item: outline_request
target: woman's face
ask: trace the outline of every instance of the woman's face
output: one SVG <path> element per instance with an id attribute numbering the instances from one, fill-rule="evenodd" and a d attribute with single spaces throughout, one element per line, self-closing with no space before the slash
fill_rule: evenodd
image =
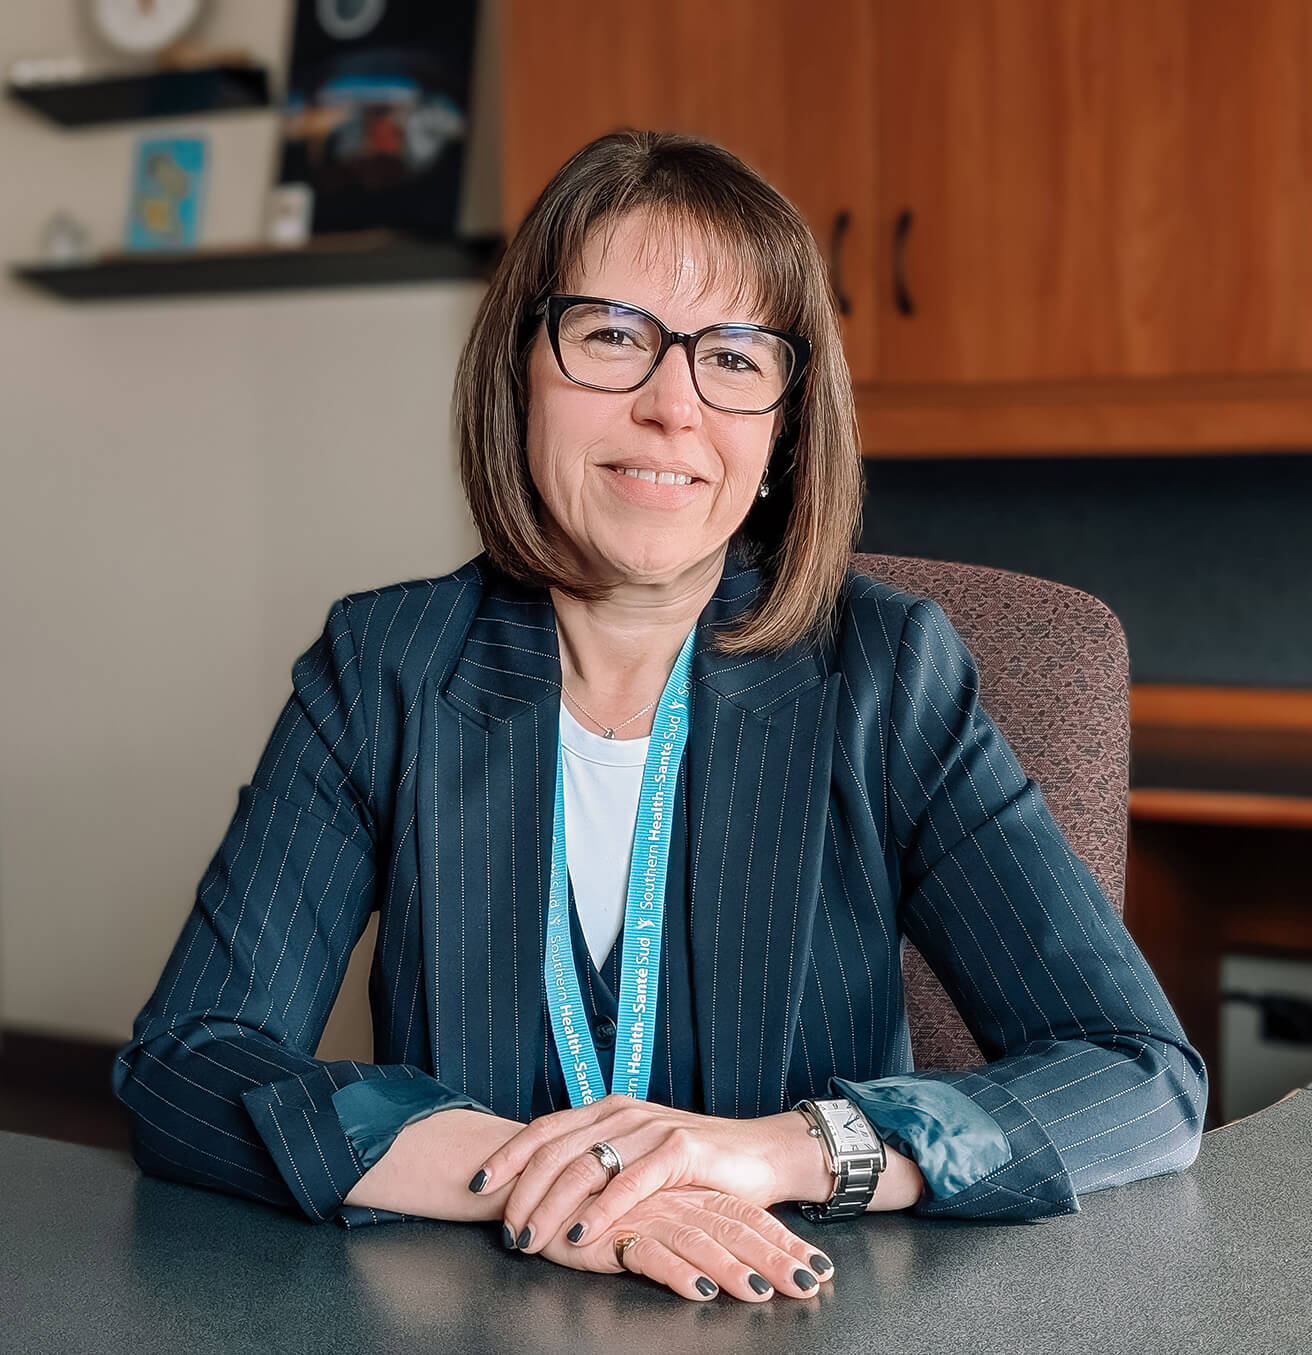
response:
<path id="1" fill-rule="evenodd" d="M 685 348 L 671 345 L 654 374 L 639 389 L 623 394 L 574 385 L 559 369 L 543 322 L 528 356 L 527 456 L 530 472 L 547 512 L 546 531 L 569 545 L 591 575 L 605 583 L 671 583 L 712 568 L 717 578 L 726 545 L 753 505 L 780 422 L 778 414 L 729 414 L 703 404 L 695 391 Z M 631 303 L 653 313 L 672 331 L 693 332 L 719 322 L 767 323 L 763 317 L 730 302 L 731 269 L 723 269 L 716 288 L 699 297 L 707 273 L 704 248 L 689 237 L 680 245 L 649 242 L 647 219 L 637 212 L 618 221 L 603 258 L 599 231 L 593 231 L 567 291 Z M 633 469 L 693 476 L 690 484 L 656 484 L 624 473 Z"/>

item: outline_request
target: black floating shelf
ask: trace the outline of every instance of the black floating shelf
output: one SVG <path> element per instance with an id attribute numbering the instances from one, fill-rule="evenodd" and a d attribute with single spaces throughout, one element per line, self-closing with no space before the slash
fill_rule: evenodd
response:
<path id="1" fill-rule="evenodd" d="M 68 127 L 156 118 L 164 118 L 266 107 L 270 104 L 268 72 L 264 67 L 229 65 L 196 69 L 155 72 L 35 85 L 5 84 L 7 96 L 24 103 L 59 124 Z"/>
<path id="2" fill-rule="evenodd" d="M 318 237 L 304 248 L 128 254 L 107 255 L 94 262 L 64 265 L 16 264 L 9 269 L 14 277 L 68 300 L 82 301 L 377 285 L 489 276 L 504 247 L 500 237 L 429 239 L 393 235 L 389 232 L 363 232 L 349 235 Z"/>

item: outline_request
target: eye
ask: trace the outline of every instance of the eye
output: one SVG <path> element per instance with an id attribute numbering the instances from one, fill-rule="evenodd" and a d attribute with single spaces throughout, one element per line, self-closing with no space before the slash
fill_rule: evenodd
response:
<path id="1" fill-rule="evenodd" d="M 635 334 L 631 331 L 612 326 L 592 331 L 585 336 L 584 342 L 596 342 L 604 346 L 623 347 L 626 339 L 632 340 L 635 344 L 639 342 L 641 336 Z"/>
<path id="2" fill-rule="evenodd" d="M 742 353 L 733 349 L 716 349 L 704 355 L 719 370 L 733 374 L 759 374 L 760 368 Z"/>

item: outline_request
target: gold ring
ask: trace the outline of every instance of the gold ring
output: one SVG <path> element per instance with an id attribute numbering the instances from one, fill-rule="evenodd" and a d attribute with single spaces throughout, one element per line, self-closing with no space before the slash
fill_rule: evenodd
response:
<path id="1" fill-rule="evenodd" d="M 640 1240 L 640 1235 L 635 1232 L 624 1232 L 616 1235 L 613 1241 L 614 1251 L 617 1262 L 622 1269 L 627 1269 L 624 1258 L 628 1250 Z"/>

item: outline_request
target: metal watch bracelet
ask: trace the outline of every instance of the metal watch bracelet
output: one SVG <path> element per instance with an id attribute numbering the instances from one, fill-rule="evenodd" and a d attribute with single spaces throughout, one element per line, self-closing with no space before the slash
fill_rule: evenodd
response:
<path id="1" fill-rule="evenodd" d="M 865 1212 L 875 1192 L 879 1176 L 887 1162 L 883 1142 L 860 1110 L 849 1101 L 844 1103 L 859 1115 L 869 1131 L 872 1147 L 870 1152 L 840 1151 L 823 1113 L 813 1100 L 802 1100 L 792 1107 L 807 1119 L 811 1127 L 809 1132 L 824 1143 L 836 1184 L 830 1198 L 822 1203 L 799 1201 L 798 1206 L 804 1217 L 810 1222 L 829 1222 L 857 1216 Z"/>

